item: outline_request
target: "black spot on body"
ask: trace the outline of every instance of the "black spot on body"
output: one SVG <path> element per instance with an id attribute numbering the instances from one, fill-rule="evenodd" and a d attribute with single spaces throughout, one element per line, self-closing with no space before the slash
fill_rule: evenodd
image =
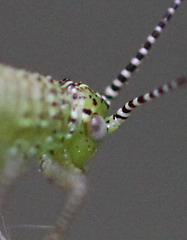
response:
<path id="1" fill-rule="evenodd" d="M 95 105 L 96 107 L 97 103 L 97 102 L 95 98 L 93 98 L 93 105 Z"/>
<path id="2" fill-rule="evenodd" d="M 79 99 L 86 99 L 86 97 L 84 96 L 79 96 Z"/>
<path id="3" fill-rule="evenodd" d="M 61 102 L 62 105 L 65 105 L 66 103 L 67 102 L 63 99 Z"/>
<path id="4" fill-rule="evenodd" d="M 54 150 L 49 150 L 49 153 L 52 155 L 54 155 Z"/>
<path id="5" fill-rule="evenodd" d="M 52 83 L 53 83 L 53 79 L 50 79 L 49 82 Z"/>
<path id="6" fill-rule="evenodd" d="M 82 109 L 83 113 L 88 114 L 86 115 L 91 115 L 92 113 L 93 112 L 89 109 L 83 109 L 83 111 Z"/>
<path id="7" fill-rule="evenodd" d="M 76 119 L 70 118 L 69 117 L 69 122 L 75 123 L 76 121 Z"/>
<path id="8" fill-rule="evenodd" d="M 53 101 L 52 106 L 57 106 L 57 104 L 58 103 L 54 102 Z"/>
<path id="9" fill-rule="evenodd" d="M 73 98 L 74 100 L 78 98 L 76 97 L 78 97 L 76 93 L 74 95 L 73 93 Z"/>

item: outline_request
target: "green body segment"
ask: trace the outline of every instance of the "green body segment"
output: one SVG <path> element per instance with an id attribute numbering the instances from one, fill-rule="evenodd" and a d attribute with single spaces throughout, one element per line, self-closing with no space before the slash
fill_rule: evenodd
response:
<path id="1" fill-rule="evenodd" d="M 26 159 L 35 154 L 40 162 L 44 155 L 64 166 L 74 166 L 79 168 L 83 168 L 86 162 L 93 154 L 97 148 L 98 142 L 92 139 L 89 129 L 89 124 L 93 115 L 97 114 L 103 117 L 106 117 L 107 106 L 103 99 L 96 93 L 89 89 L 87 85 L 80 83 L 75 83 L 69 80 L 55 81 L 50 76 L 45 77 L 38 74 L 16 69 L 2 65 L 0 65 L 0 155 L 1 166 L 8 151 L 13 147 L 21 155 Z"/>

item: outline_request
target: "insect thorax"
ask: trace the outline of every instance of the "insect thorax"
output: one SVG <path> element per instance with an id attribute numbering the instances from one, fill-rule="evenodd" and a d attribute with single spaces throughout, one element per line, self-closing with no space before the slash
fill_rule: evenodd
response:
<path id="1" fill-rule="evenodd" d="M 2 142 L 0 152 L 3 152 L 13 145 L 26 157 L 34 153 L 41 159 L 43 154 L 47 154 L 52 159 L 64 165 L 69 165 L 73 164 L 78 167 L 82 168 L 87 160 L 97 148 L 97 141 L 93 140 L 90 134 L 88 126 L 93 115 L 97 114 L 105 117 L 107 109 L 106 104 L 98 94 L 89 89 L 87 85 L 80 83 L 76 83 L 67 79 L 60 81 L 53 80 L 50 76 L 45 77 L 35 73 L 30 73 L 23 70 L 19 70 L 9 67 L 0 65 L 0 82 L 1 86 L 0 95 L 0 134 Z"/>

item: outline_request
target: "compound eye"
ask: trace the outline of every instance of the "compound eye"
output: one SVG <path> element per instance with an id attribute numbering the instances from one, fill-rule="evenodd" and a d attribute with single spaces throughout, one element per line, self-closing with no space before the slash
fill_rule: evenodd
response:
<path id="1" fill-rule="evenodd" d="M 91 135 L 94 140 L 98 141 L 102 140 L 105 135 L 107 131 L 107 128 L 105 120 L 100 116 L 98 115 L 94 115 L 91 119 L 89 128 Z"/>

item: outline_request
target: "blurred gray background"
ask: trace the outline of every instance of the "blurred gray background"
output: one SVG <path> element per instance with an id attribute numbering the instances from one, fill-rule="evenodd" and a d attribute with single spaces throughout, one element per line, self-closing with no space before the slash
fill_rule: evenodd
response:
<path id="1" fill-rule="evenodd" d="M 187 138 L 186 123 L 186 89 L 180 89 L 141 108 L 115 133 L 107 137 L 101 145 L 96 156 L 90 162 L 88 167 L 89 191 L 84 204 L 70 228 L 66 239 L 71 240 L 106 240 L 175 240 L 184 240 L 186 235 L 185 216 L 185 196 L 186 185 L 185 180 L 187 148 L 186 143 Z M 58 80 L 68 76 L 75 81 L 81 81 L 87 84 L 92 88 L 101 92 L 119 73 L 134 55 L 170 4 L 172 0 L 96 0 L 92 1 L 58 0 L 0 0 L 0 62 L 32 71 L 36 71 L 46 75 L 49 74 Z M 181 76 L 187 75 L 187 20 L 186 16 L 187 6 L 185 1 L 178 10 L 141 68 L 132 78 L 129 85 L 122 91 L 120 96 L 112 106 L 111 113 L 128 100 L 171 80 Z M 3 211 L 7 227 L 18 224 L 53 224 L 66 196 L 53 186 L 47 183 L 37 171 L 38 167 L 32 164 L 31 170 L 16 186 L 9 195 L 8 207 Z M 13 229 L 11 233 L 11 240 L 38 240 L 43 232 L 35 229 Z"/>

